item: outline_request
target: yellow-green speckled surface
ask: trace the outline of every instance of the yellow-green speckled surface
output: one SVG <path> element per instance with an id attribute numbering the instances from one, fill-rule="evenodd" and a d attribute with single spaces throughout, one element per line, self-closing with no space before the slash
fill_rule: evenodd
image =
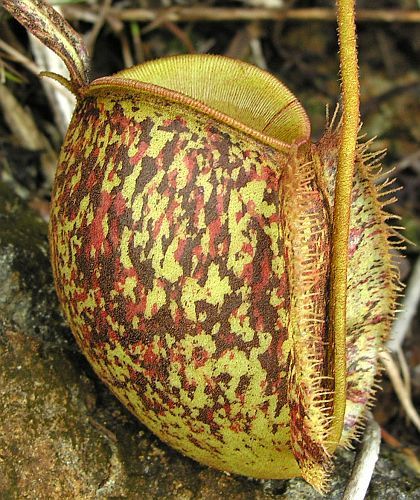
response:
<path id="1" fill-rule="evenodd" d="M 331 133 L 320 145 L 287 155 L 201 113 L 154 95 L 142 100 L 138 94 L 110 95 L 104 88 L 83 99 L 76 110 L 63 147 L 55 184 L 50 229 L 53 263 L 57 289 L 67 318 L 80 346 L 101 378 L 133 413 L 164 441 L 192 458 L 216 468 L 258 478 L 283 478 L 302 475 L 318 488 L 323 488 L 330 461 L 326 445 L 331 407 L 331 369 L 327 361 L 326 308 L 332 201 L 337 135 Z M 382 283 L 392 284 L 393 278 L 380 206 L 370 199 L 374 189 L 361 159 L 358 169 L 353 203 L 350 253 L 348 366 L 349 370 L 348 401 L 343 444 L 351 438 L 369 399 L 377 368 L 377 353 L 387 329 L 395 291 L 384 292 Z"/>

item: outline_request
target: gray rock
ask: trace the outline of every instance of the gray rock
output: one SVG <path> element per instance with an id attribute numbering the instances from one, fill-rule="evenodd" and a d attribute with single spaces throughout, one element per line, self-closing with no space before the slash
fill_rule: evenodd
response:
<path id="1" fill-rule="evenodd" d="M 47 224 L 31 210 L 26 205 L 21 199 L 16 196 L 4 185 L 0 183 L 0 317 L 10 322 L 30 336 L 60 345 L 75 346 L 71 335 L 66 327 L 59 311 L 58 302 L 53 285 L 52 272 L 48 257 Z"/>
<path id="2" fill-rule="evenodd" d="M 0 499 L 24 498 L 49 499 L 55 498 L 206 499 L 264 499 L 275 498 L 304 499 L 323 498 L 301 479 L 282 481 L 260 481 L 227 475 L 200 465 L 168 448 L 127 412 L 94 375 L 77 348 L 70 333 L 63 323 L 54 291 L 49 263 L 46 224 L 19 200 L 0 187 Z M 369 498 L 403 499 L 420 497 L 414 478 L 401 465 L 395 466 L 393 454 L 385 450 L 381 457 L 370 489 Z M 353 460 L 353 452 L 343 451 L 339 455 L 330 493 L 324 498 L 337 499 L 341 497 Z"/>

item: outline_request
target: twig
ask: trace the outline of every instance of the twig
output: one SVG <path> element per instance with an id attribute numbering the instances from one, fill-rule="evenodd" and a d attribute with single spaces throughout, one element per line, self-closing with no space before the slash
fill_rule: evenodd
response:
<path id="1" fill-rule="evenodd" d="M 397 317 L 393 325 L 390 338 L 388 342 L 388 347 L 392 352 L 396 352 L 399 358 L 403 378 L 401 377 L 399 369 L 389 353 L 382 353 L 381 360 L 386 369 L 395 391 L 408 417 L 420 432 L 420 416 L 416 411 L 411 399 L 409 371 L 402 351 L 402 344 L 411 324 L 413 318 L 416 313 L 418 304 L 420 300 L 420 257 L 418 257 L 409 281 L 402 306 L 402 311 Z"/>
<path id="2" fill-rule="evenodd" d="M 7 71 L 8 73 L 7 77 L 13 81 L 19 82 L 22 83 L 28 83 L 28 79 L 26 75 L 25 75 L 15 67 L 10 63 L 10 62 L 3 60 L 0 55 L 0 65 L 2 68 L 2 73 L 3 71 L 5 78 L 6 76 Z M 6 78 L 3 82 L 1 83 L 6 83 Z"/>
<path id="3" fill-rule="evenodd" d="M 89 53 L 93 54 L 95 44 L 97 37 L 99 34 L 106 21 L 107 15 L 110 9 L 111 5 L 111 0 L 104 0 L 103 4 L 100 9 L 96 20 L 92 28 L 87 37 L 86 44 Z"/>
<path id="4" fill-rule="evenodd" d="M 249 43 L 254 62 L 258 66 L 263 69 L 267 70 L 268 67 L 264 56 L 261 40 L 261 28 L 260 23 L 256 22 L 249 24 L 247 28 L 250 34 L 250 39 Z"/>
<path id="5" fill-rule="evenodd" d="M 39 76 L 39 69 L 37 65 L 32 61 L 20 52 L 8 44 L 4 41 L 0 39 L 0 49 L 2 50 L 10 56 L 17 62 L 18 62 L 24 66 L 32 73 Z"/>
<path id="6" fill-rule="evenodd" d="M 343 500 L 363 500 L 368 489 L 379 454 L 381 437 L 380 427 L 373 418 L 372 414 L 369 411 L 369 415 L 362 443 L 361 449 L 355 460 L 351 476 L 343 495 Z"/>
<path id="7" fill-rule="evenodd" d="M 414 424 L 418 431 L 420 431 L 420 417 L 415 408 L 412 402 L 409 394 L 405 387 L 397 366 L 389 353 L 390 352 L 382 352 L 380 358 L 387 371 L 389 377 L 399 400 L 410 421 Z"/>
<path id="8" fill-rule="evenodd" d="M 248 57 L 250 48 L 250 31 L 246 28 L 249 26 L 240 27 L 235 31 L 234 35 L 230 41 L 226 50 L 224 53 L 225 56 L 231 57 L 239 59 L 245 59 Z"/>
<path id="9" fill-rule="evenodd" d="M 411 167 L 413 167 L 420 175 L 420 149 L 413 153 L 403 158 L 397 162 L 391 172 L 385 172 L 379 175 L 375 182 L 379 183 L 387 178 L 392 171 L 393 177 L 399 172 Z"/>
<path id="10" fill-rule="evenodd" d="M 141 31 L 139 26 L 137 22 L 130 22 L 130 29 L 133 45 L 136 63 L 139 64 L 145 61 L 144 52 L 141 36 Z"/>
<path id="11" fill-rule="evenodd" d="M 104 19 L 107 23 L 111 29 L 120 40 L 121 49 L 124 65 L 126 67 L 130 67 L 134 65 L 134 59 L 132 55 L 129 40 L 125 32 L 124 23 L 119 19 L 115 17 L 107 15 L 104 15 Z M 111 5 L 111 0 L 105 0 L 105 5 Z M 109 9 L 106 11 L 109 12 Z"/>
<path id="12" fill-rule="evenodd" d="M 411 399 L 411 381 L 410 370 L 406 359 L 404 355 L 404 353 L 401 347 L 399 347 L 396 352 L 399 364 L 402 377 L 403 384 L 409 398 Z"/>
<path id="13" fill-rule="evenodd" d="M 420 257 L 418 257 L 408 284 L 402 306 L 402 312 L 397 317 L 393 325 L 388 346 L 389 349 L 394 352 L 401 346 L 403 341 L 410 326 L 413 318 L 416 313 L 420 298 Z"/>
<path id="14" fill-rule="evenodd" d="M 243 0 L 243 3 L 252 7 L 276 8 L 280 8 L 284 7 L 285 2 L 282 0 Z"/>
<path id="15" fill-rule="evenodd" d="M 414 451 L 411 449 L 402 445 L 402 443 L 389 433 L 382 427 L 381 432 L 382 438 L 389 446 L 393 448 L 398 452 L 409 468 L 411 468 L 418 476 L 420 473 L 420 463 Z"/>
<path id="16" fill-rule="evenodd" d="M 124 31 L 125 30 L 121 30 L 118 34 L 120 41 L 123 59 L 125 67 L 129 68 L 133 66 L 134 64 L 134 60 L 133 56 L 131 52 L 130 44 L 127 36 Z"/>
<path id="17" fill-rule="evenodd" d="M 197 53 L 196 52 L 195 48 L 191 40 L 185 31 L 179 28 L 179 26 L 171 22 L 165 22 L 163 26 L 177 38 L 179 39 L 181 43 L 185 46 L 186 50 L 191 54 Z"/>
<path id="18" fill-rule="evenodd" d="M 17 100 L 9 89 L 4 85 L 0 85 L 0 106 L 3 110 L 4 117 L 7 124 L 21 146 L 34 151 L 41 151 L 41 168 L 48 184 L 52 183 L 57 162 L 57 156 L 46 137 L 40 132 L 30 112 L 24 109 Z"/>
<path id="19" fill-rule="evenodd" d="M 319 21 L 330 22 L 336 20 L 336 9 L 324 8 L 304 8 L 287 10 L 267 8 L 232 8 L 195 6 L 189 7 L 176 6 L 165 9 L 155 9 L 143 8 L 127 9 L 111 8 L 108 15 L 115 17 L 123 21 L 153 22 L 159 18 L 163 22 L 207 21 L 211 22 L 240 21 L 254 21 L 258 20 L 275 21 L 287 19 L 297 21 Z M 420 23 L 420 10 L 384 9 L 359 9 L 357 13 L 357 22 L 410 23 Z M 74 5 L 65 7 L 66 19 L 74 19 L 92 23 L 96 21 L 99 10 L 98 8 L 92 9 Z"/>
<path id="20" fill-rule="evenodd" d="M 5 84 L 6 80 L 6 78 L 5 65 L 3 61 L 0 56 L 0 85 L 1 85 Z"/>
<path id="21" fill-rule="evenodd" d="M 372 98 L 363 104 L 361 111 L 362 116 L 365 116 L 371 113 L 376 111 L 382 103 L 395 97 L 398 97 L 405 92 L 416 91 L 420 88 L 420 82 L 418 80 L 400 85 L 395 86 L 381 94 Z"/>
<path id="22" fill-rule="evenodd" d="M 98 430 L 105 436 L 109 439 L 109 441 L 113 443 L 117 443 L 117 437 L 114 432 L 113 432 L 104 425 L 99 422 L 95 419 L 89 415 L 88 419 L 92 426 Z"/>

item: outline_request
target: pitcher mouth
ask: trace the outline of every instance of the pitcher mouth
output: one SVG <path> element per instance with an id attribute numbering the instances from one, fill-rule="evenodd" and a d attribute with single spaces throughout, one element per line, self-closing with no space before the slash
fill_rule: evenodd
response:
<path id="1" fill-rule="evenodd" d="M 98 91 L 112 88 L 113 92 L 117 91 L 150 94 L 182 104 L 235 128 L 276 149 L 284 152 L 308 142 L 310 135 L 310 124 L 307 114 L 298 100 L 282 83 L 270 74 L 253 65 L 222 56 L 204 55 L 185 55 L 165 58 L 153 61 L 124 70 L 112 76 L 100 78 L 81 90 L 81 96 L 95 95 Z"/>

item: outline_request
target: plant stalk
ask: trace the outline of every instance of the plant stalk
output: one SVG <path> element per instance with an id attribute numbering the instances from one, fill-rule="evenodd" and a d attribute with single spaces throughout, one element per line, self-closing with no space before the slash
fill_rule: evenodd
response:
<path id="1" fill-rule="evenodd" d="M 343 427 L 346 402 L 346 310 L 348 254 L 351 198 L 353 183 L 353 176 L 357 142 L 360 120 L 360 106 L 359 83 L 355 19 L 355 0 L 337 0 L 338 35 L 339 39 L 341 83 L 343 113 L 334 202 L 330 294 L 329 327 L 330 337 L 333 341 L 334 354 L 333 369 L 335 381 L 333 403 L 333 415 L 329 438 L 330 447 L 329 451 L 333 452 L 340 440 Z"/>

